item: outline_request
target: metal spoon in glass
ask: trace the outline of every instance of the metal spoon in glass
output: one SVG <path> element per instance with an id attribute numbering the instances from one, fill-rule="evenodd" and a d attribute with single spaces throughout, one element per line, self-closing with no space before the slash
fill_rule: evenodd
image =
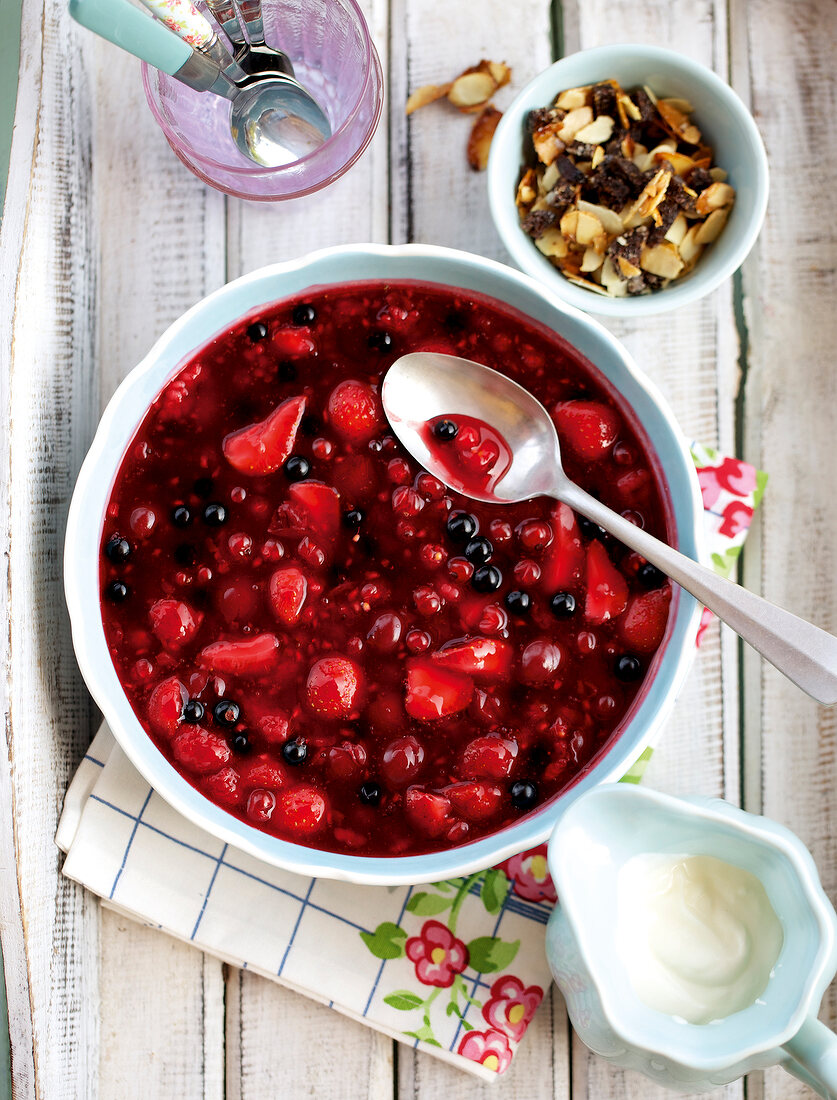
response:
<path id="1" fill-rule="evenodd" d="M 821 629 L 772 604 L 688 558 L 611 510 L 567 478 L 561 464 L 559 439 L 548 411 L 527 390 L 495 371 L 476 362 L 442 354 L 418 352 L 403 356 L 389 368 L 382 387 L 383 407 L 396 436 L 416 460 L 443 483 L 451 484 L 447 470 L 422 432 L 423 424 L 437 417 L 463 415 L 480 419 L 505 438 L 513 457 L 509 469 L 493 487 L 464 494 L 487 503 L 511 503 L 542 495 L 560 500 L 606 530 L 663 571 L 717 615 L 786 676 L 822 704 L 837 703 L 837 639 Z"/>

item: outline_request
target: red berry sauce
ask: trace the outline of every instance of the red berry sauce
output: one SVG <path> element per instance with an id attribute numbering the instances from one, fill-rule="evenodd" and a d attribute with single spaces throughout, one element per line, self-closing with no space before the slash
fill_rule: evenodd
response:
<path id="1" fill-rule="evenodd" d="M 481 494 L 490 493 L 507 472 L 512 462 L 512 454 L 507 442 L 501 434 L 488 424 L 476 418 L 460 414 L 455 416 L 437 416 L 422 426 L 421 436 L 447 475 L 447 482 L 460 492 Z"/>
<path id="2" fill-rule="evenodd" d="M 414 350 L 443 352 L 481 361 L 528 387 L 556 419 L 567 474 L 609 505 L 664 538 L 668 521 L 656 466 L 626 414 L 586 361 L 554 334 L 500 304 L 474 294 L 409 283 L 333 287 L 266 308 L 221 334 L 199 350 L 157 396 L 126 452 L 112 491 L 102 531 L 101 583 L 103 624 L 116 671 L 139 720 L 176 769 L 213 802 L 264 831 L 327 850 L 398 857 L 462 844 L 511 824 L 567 788 L 611 740 L 638 692 L 667 626 L 671 589 L 663 575 L 565 506 L 542 498 L 511 506 L 485 506 L 459 496 L 414 463 L 389 431 L 378 399 L 382 377 L 396 357 Z M 510 460 L 505 443 L 483 426 L 451 415 L 446 445 L 463 475 L 498 479 Z"/>

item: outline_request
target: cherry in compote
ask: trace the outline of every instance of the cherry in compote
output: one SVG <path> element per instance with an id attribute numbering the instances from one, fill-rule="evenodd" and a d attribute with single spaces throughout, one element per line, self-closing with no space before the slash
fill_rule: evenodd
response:
<path id="1" fill-rule="evenodd" d="M 641 687 L 666 630 L 672 589 L 664 576 L 564 505 L 542 498 L 509 506 L 480 504 L 449 490 L 412 460 L 388 429 L 380 401 L 380 382 L 394 358 L 411 351 L 443 352 L 483 362 L 529 388 L 554 417 L 568 475 L 611 507 L 664 538 L 668 523 L 655 463 L 626 413 L 589 365 L 554 334 L 493 301 L 472 294 L 404 282 L 335 286 L 265 308 L 241 321 L 197 351 L 155 399 L 126 452 L 113 487 L 101 534 L 101 607 L 107 641 L 117 673 L 138 719 L 173 766 L 210 800 L 261 830 L 328 850 L 397 857 L 465 843 L 515 822 L 569 786 L 610 742 Z M 511 461 L 506 444 L 488 426 L 451 413 L 426 425 L 436 450 L 447 449 L 460 485 L 497 482 Z"/>

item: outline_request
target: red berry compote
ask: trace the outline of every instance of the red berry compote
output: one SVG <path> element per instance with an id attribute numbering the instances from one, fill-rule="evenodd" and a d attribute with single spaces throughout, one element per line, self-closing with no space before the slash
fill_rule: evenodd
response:
<path id="1" fill-rule="evenodd" d="M 611 507 L 662 538 L 671 532 L 657 467 L 626 412 L 587 361 L 553 333 L 495 301 L 467 292 L 411 283 L 363 283 L 323 289 L 264 309 L 217 336 L 195 353 L 156 398 L 126 451 L 112 490 L 100 540 L 102 609 L 106 638 L 118 676 L 140 722 L 174 767 L 210 800 L 261 830 L 326 850 L 395 857 L 459 845 L 509 825 L 556 796 L 592 765 L 631 707 L 666 631 L 672 588 L 660 572 L 566 506 L 542 498 L 510 506 L 477 504 L 446 488 L 411 459 L 388 429 L 378 394 L 387 367 L 405 352 L 425 350 L 472 358 L 508 375 L 539 397 L 554 418 L 568 475 Z M 450 448 L 452 468 L 495 479 L 509 458 L 489 428 L 452 413 L 427 425 L 439 448 Z"/>

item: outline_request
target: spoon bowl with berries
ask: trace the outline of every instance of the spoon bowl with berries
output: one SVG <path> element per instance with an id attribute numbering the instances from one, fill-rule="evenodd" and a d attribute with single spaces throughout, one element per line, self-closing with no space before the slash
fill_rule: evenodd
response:
<path id="1" fill-rule="evenodd" d="M 526 389 L 501 373 L 475 361 L 439 353 L 417 352 L 402 356 L 389 369 L 382 385 L 382 405 L 396 436 L 413 457 L 439 480 L 464 495 L 486 503 L 511 504 L 545 494 L 559 500 L 604 529 L 690 592 L 799 687 L 826 706 L 837 702 L 837 638 L 722 577 L 679 552 L 604 504 L 565 476 L 556 425 L 544 406 Z M 585 420 L 577 417 L 565 428 L 595 438 L 608 434 L 608 423 L 591 407 Z"/>

